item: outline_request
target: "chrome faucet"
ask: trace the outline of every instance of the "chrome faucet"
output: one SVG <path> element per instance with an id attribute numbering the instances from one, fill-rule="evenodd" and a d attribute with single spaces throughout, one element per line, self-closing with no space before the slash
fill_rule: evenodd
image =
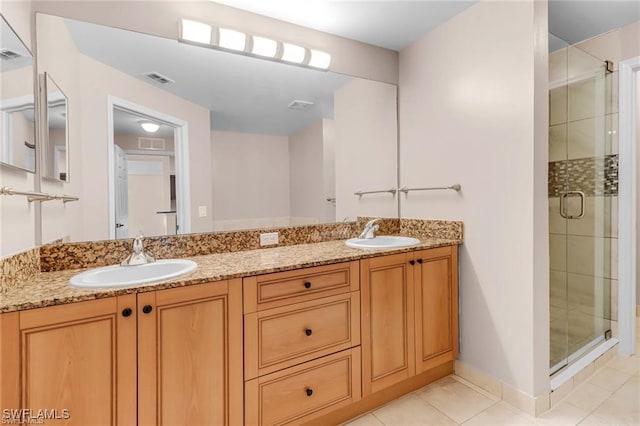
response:
<path id="1" fill-rule="evenodd" d="M 371 239 L 375 238 L 375 232 L 379 230 L 379 225 L 375 222 L 377 222 L 381 219 L 374 219 L 367 222 L 367 223 L 364 228 L 364 229 L 358 237 L 358 238 L 363 239 Z"/>
<path id="2" fill-rule="evenodd" d="M 140 232 L 134 240 L 133 245 L 133 251 L 125 260 L 121 262 L 121 266 L 132 266 L 146 264 L 155 262 L 155 259 L 144 251 L 143 242 L 143 234 Z"/>

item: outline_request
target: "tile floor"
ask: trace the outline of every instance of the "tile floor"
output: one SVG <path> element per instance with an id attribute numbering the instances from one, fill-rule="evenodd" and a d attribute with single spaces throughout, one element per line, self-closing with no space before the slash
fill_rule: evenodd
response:
<path id="1" fill-rule="evenodd" d="M 532 417 L 459 377 L 451 375 L 402 397 L 348 422 L 345 426 L 384 426 L 433 425 L 576 425 L 640 425 L 640 356 L 627 357 L 616 354 L 604 367 L 588 378 L 549 411 L 538 417 Z M 636 354 L 640 353 L 640 319 L 636 319 Z"/>

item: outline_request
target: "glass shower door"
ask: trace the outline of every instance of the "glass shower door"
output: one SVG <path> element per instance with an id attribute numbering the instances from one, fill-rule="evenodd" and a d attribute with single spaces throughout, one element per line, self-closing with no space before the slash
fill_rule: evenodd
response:
<path id="1" fill-rule="evenodd" d="M 550 53 L 549 205 L 550 241 L 550 329 L 551 335 L 550 366 L 552 374 L 573 362 L 598 344 L 611 336 L 612 289 L 615 285 L 615 249 L 617 245 L 617 231 L 614 220 L 617 213 L 617 147 L 614 124 L 618 120 L 611 106 L 612 79 L 611 64 L 576 47 L 566 45 Z"/>

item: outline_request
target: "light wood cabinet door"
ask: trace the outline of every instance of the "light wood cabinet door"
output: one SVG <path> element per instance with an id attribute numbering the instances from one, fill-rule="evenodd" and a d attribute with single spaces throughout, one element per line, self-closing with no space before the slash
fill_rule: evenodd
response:
<path id="1" fill-rule="evenodd" d="M 414 327 L 414 287 L 412 273 L 406 253 L 361 260 L 362 362 L 363 396 L 370 394 L 411 377 L 415 374 Z"/>
<path id="2" fill-rule="evenodd" d="M 415 279 L 416 351 L 416 371 L 420 373 L 457 357 L 457 333 L 458 329 L 457 316 L 458 307 L 457 286 L 457 246 L 450 246 L 416 252 L 413 257 L 415 264 Z"/>
<path id="3" fill-rule="evenodd" d="M 240 279 L 138 294 L 139 337 L 138 344 L 138 425 L 242 425 L 242 382 L 242 288 Z"/>
<path id="4" fill-rule="evenodd" d="M 245 418 L 247 426 L 259 426 L 293 424 L 301 424 L 357 401 L 361 399 L 360 386 L 360 348 L 356 347 L 283 370 L 247 381 L 245 388 L 246 414 Z"/>
<path id="5" fill-rule="evenodd" d="M 2 343 L 6 351 L 8 343 L 19 356 L 19 370 L 6 371 L 3 363 L 3 386 L 11 382 L 13 391 L 18 391 L 19 406 L 2 408 L 24 408 L 32 411 L 30 415 L 37 415 L 40 410 L 49 410 L 48 416 L 69 417 L 64 421 L 52 419 L 45 420 L 45 424 L 96 425 L 136 424 L 136 332 L 135 295 L 126 295 L 65 305 L 22 311 L 6 317 L 12 328 L 3 320 Z M 4 363 L 11 362 L 15 355 L 2 358 Z M 19 374 L 17 380 L 9 378 L 11 374 Z M 2 392 L 13 392 L 4 388 Z"/>

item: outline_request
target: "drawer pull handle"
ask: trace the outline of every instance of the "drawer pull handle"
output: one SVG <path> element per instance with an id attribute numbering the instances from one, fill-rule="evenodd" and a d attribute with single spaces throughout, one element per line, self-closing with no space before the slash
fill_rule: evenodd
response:
<path id="1" fill-rule="evenodd" d="M 143 312 L 143 313 L 147 314 L 151 312 L 152 310 L 153 309 L 151 305 L 145 305 L 142 310 Z"/>
<path id="2" fill-rule="evenodd" d="M 312 330 L 310 329 L 305 329 L 305 332 L 306 336 L 311 336 L 312 334 Z"/>
<path id="3" fill-rule="evenodd" d="M 308 282 L 304 282 L 304 286 L 306 289 L 310 289 L 312 285 L 311 282 L 307 281 Z"/>
<path id="4" fill-rule="evenodd" d="M 308 397 L 312 396 L 313 392 L 314 391 L 310 388 L 306 388 L 305 392 Z"/>
<path id="5" fill-rule="evenodd" d="M 124 310 L 123 308 L 122 315 L 124 317 L 129 317 L 132 313 L 132 309 L 130 308 L 125 308 Z"/>
<path id="6" fill-rule="evenodd" d="M 419 258 L 421 259 L 417 259 L 417 261 L 420 265 L 421 264 L 423 263 L 423 259 Z"/>
<path id="7" fill-rule="evenodd" d="M 413 265 L 411 266 L 415 265 L 415 261 L 414 260 L 411 260 L 409 261 L 410 265 Z"/>

